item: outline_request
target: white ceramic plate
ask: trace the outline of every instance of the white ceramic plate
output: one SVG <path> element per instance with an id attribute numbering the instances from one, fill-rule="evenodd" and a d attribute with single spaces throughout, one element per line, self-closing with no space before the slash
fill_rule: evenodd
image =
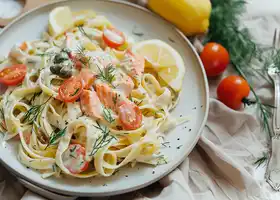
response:
<path id="1" fill-rule="evenodd" d="M 105 196 L 114 195 L 131 191 L 144 187 L 158 180 L 169 173 L 180 164 L 193 148 L 198 140 L 208 114 L 208 83 L 200 60 L 194 49 L 190 43 L 180 32 L 167 22 L 143 8 L 127 3 L 116 1 L 88 0 L 81 0 L 77 1 L 71 0 L 50 4 L 36 9 L 19 18 L 4 29 L 0 36 L 0 54 L 6 56 L 13 44 L 26 40 L 32 40 L 40 37 L 42 32 L 46 30 L 48 21 L 49 12 L 54 8 L 58 6 L 70 6 L 72 10 L 93 9 L 99 14 L 105 15 L 110 21 L 127 34 L 132 34 L 134 32 L 145 34 L 142 37 L 134 35 L 135 40 L 155 39 L 159 39 L 168 43 L 176 49 L 182 56 L 184 60 L 186 68 L 186 73 L 183 85 L 183 89 L 178 106 L 172 112 L 173 116 L 190 116 L 191 121 L 176 128 L 167 135 L 166 141 L 171 142 L 161 151 L 168 156 L 169 163 L 155 167 L 137 164 L 135 168 L 127 168 L 123 169 L 111 177 L 106 178 L 102 177 L 98 178 L 83 179 L 65 178 L 55 178 L 43 179 L 38 172 L 28 169 L 17 160 L 17 143 L 11 141 L 5 142 L 1 140 L 0 151 L 0 158 L 3 164 L 15 174 L 20 177 L 28 181 L 46 189 L 63 194 L 78 196 Z"/>

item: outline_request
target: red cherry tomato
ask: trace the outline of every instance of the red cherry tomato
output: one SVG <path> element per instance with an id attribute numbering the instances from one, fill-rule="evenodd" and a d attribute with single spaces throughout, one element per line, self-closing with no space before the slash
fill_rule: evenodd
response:
<path id="1" fill-rule="evenodd" d="M 250 92 L 250 87 L 246 80 L 239 76 L 233 75 L 232 75 L 223 79 L 218 86 L 217 91 L 217 96 L 219 100 L 229 107 L 236 110 L 240 109 L 240 108 L 243 103 L 243 102 L 248 96 Z"/>
<path id="2" fill-rule="evenodd" d="M 222 45 L 215 43 L 207 43 L 204 47 L 203 51 L 201 52 L 200 57 L 203 63 L 207 76 L 211 77 L 221 75 L 225 70 L 230 61 L 230 57 L 228 52 Z"/>
<path id="3" fill-rule="evenodd" d="M 21 64 L 17 64 L 10 67 L 7 67 L 1 70 L 0 73 L 0 83 L 2 83 L 9 86 L 16 85 L 22 82 L 24 79 L 27 72 L 27 68 L 26 65 Z"/>
<path id="4" fill-rule="evenodd" d="M 83 84 L 81 79 L 77 77 L 71 77 L 63 82 L 61 86 L 59 88 L 59 96 L 63 101 L 68 102 L 73 102 L 79 98 L 82 92 Z"/>
<path id="5" fill-rule="evenodd" d="M 106 44 L 110 47 L 113 48 L 117 48 L 121 46 L 125 43 L 125 38 L 124 34 L 120 31 L 114 28 L 106 28 L 105 30 L 104 28 L 103 35 L 103 39 Z"/>
<path id="6" fill-rule="evenodd" d="M 85 149 L 82 145 L 78 144 L 70 144 L 66 151 L 64 152 L 63 157 L 63 163 L 66 168 L 72 173 L 74 174 L 78 174 L 82 172 L 87 170 L 89 166 L 89 162 L 85 160 Z"/>
<path id="7" fill-rule="evenodd" d="M 141 126 L 142 118 L 142 114 L 140 108 L 136 105 L 130 102 L 126 102 L 124 101 L 119 103 L 118 112 L 119 118 L 122 125 L 125 130 L 134 130 L 140 127 Z"/>

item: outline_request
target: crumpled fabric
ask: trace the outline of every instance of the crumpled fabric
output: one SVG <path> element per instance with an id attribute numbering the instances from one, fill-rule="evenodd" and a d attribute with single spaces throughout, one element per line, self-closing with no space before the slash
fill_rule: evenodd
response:
<path id="1" fill-rule="evenodd" d="M 253 163 L 265 153 L 269 151 L 268 135 L 263 131 L 257 118 L 257 109 L 253 106 L 248 107 L 240 111 L 233 111 L 215 99 L 216 95 L 216 88 L 222 77 L 214 80 L 209 80 L 210 92 L 211 96 L 208 120 L 200 139 L 197 145 L 184 162 L 173 172 L 158 182 L 144 189 L 126 194 L 105 198 L 77 198 L 80 200 L 84 199 L 97 200 L 105 199 L 116 200 L 120 199 L 125 200 L 193 200 L 273 200 L 280 199 L 280 193 L 274 192 L 268 184 L 264 181 L 265 166 L 256 167 Z M 275 27 L 280 27 L 280 0 L 248 0 L 247 11 L 242 17 L 242 25 L 249 28 L 253 37 L 257 42 L 262 44 L 271 45 Z M 25 191 L 21 185 L 0 166 L 0 199 L 19 200 Z M 252 80 L 256 91 L 263 101 L 270 104 L 273 104 L 273 89 L 271 85 L 264 81 L 260 77 Z M 45 199 L 28 190 L 22 198 L 24 200 L 33 200 Z M 234 73 L 230 66 L 224 76 Z M 254 67 L 258 67 L 258 62 Z"/>

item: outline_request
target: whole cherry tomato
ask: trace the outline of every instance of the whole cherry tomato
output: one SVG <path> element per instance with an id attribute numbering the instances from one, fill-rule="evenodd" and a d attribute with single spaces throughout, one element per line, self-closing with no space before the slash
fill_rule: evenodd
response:
<path id="1" fill-rule="evenodd" d="M 239 76 L 233 75 L 232 75 L 223 79 L 218 86 L 217 91 L 217 96 L 219 100 L 229 107 L 236 110 L 240 109 L 241 105 L 245 102 L 250 92 L 250 87 L 246 80 Z"/>
<path id="2" fill-rule="evenodd" d="M 228 51 L 221 45 L 217 43 L 214 43 L 210 42 L 212 43 L 207 43 L 204 47 L 203 51 L 201 52 L 200 57 L 203 63 L 207 76 L 210 77 L 217 76 L 223 73 L 225 70 L 230 61 L 230 57 Z"/>

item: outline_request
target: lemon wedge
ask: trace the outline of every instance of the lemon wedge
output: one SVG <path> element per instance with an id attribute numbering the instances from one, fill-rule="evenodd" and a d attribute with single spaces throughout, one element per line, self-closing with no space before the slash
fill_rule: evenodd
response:
<path id="1" fill-rule="evenodd" d="M 58 7 L 54 9 L 53 9 L 50 14 L 49 17 L 49 33 L 53 36 L 57 36 L 61 34 L 67 30 L 68 29 L 74 26 L 73 18 L 72 17 L 72 13 L 69 7 Z"/>
<path id="2" fill-rule="evenodd" d="M 180 55 L 176 50 L 166 43 L 160 40 L 148 40 L 141 42 L 137 43 L 133 48 L 133 52 L 134 51 L 145 57 L 146 61 L 146 67 L 153 67 L 157 71 L 159 76 L 172 88 L 177 92 L 181 90 L 185 71 L 184 61 Z"/>

